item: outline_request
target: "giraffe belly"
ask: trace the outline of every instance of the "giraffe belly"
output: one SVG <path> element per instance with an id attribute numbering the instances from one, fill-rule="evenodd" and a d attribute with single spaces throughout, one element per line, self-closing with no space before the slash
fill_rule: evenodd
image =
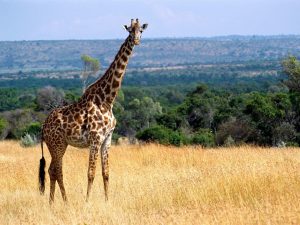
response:
<path id="1" fill-rule="evenodd" d="M 78 139 L 77 140 L 73 139 L 72 140 L 68 140 L 67 143 L 72 146 L 75 147 L 81 148 L 85 148 L 89 147 L 89 144 L 88 143 Z"/>
<path id="2" fill-rule="evenodd" d="M 88 136 L 86 133 L 83 134 L 79 136 L 75 136 L 77 137 L 73 136 L 69 137 L 66 139 L 68 144 L 75 147 L 84 148 L 89 147 Z"/>

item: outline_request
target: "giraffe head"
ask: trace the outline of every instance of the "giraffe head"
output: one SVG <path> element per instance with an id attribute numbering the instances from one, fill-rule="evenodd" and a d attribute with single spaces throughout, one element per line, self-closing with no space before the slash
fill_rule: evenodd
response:
<path id="1" fill-rule="evenodd" d="M 141 26 L 138 19 L 134 20 L 135 19 L 131 19 L 131 25 L 129 27 L 126 25 L 124 25 L 124 27 L 129 33 L 135 45 L 139 45 L 141 37 L 143 31 L 147 28 L 148 24 L 144 24 Z"/>

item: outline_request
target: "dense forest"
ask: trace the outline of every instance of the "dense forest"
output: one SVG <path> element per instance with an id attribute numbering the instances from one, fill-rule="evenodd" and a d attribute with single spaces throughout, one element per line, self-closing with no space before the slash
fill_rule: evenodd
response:
<path id="1" fill-rule="evenodd" d="M 298 60 L 300 38 L 296 36 L 246 37 L 227 37 L 194 39 L 146 40 L 134 56 L 127 72 L 113 110 L 118 122 L 113 137 L 115 143 L 121 137 L 127 137 L 130 142 L 148 141 L 179 146 L 188 144 L 208 146 L 251 144 L 270 146 L 296 146 L 300 144 L 300 64 Z M 101 71 L 93 77 L 89 77 L 88 83 L 92 83 L 106 68 L 112 57 L 119 40 L 111 41 L 70 41 L 0 42 L 0 88 L 0 138 L 15 139 L 30 137 L 37 142 L 39 137 L 41 126 L 46 116 L 53 108 L 74 102 L 82 95 L 83 80 L 81 76 L 82 64 L 78 55 L 84 51 L 98 57 L 101 62 Z M 179 46 L 182 52 L 175 52 Z M 96 54 L 95 48 L 102 50 Z M 293 52 L 296 56 L 288 56 Z"/>
<path id="2" fill-rule="evenodd" d="M 252 83 L 261 83 L 260 77 L 252 78 L 252 82 L 245 82 L 243 87 L 234 81 L 225 88 L 218 81 L 211 85 L 203 84 L 185 85 L 161 85 L 140 87 L 136 86 L 124 86 L 120 92 L 114 107 L 114 113 L 118 121 L 114 136 L 115 141 L 122 136 L 128 137 L 133 143 L 137 138 L 144 141 L 156 141 L 163 144 L 181 145 L 190 144 L 200 144 L 204 146 L 227 145 L 249 143 L 272 146 L 289 145 L 297 146 L 300 142 L 300 120 L 299 116 L 300 106 L 300 90 L 299 86 L 300 64 L 295 57 L 290 57 L 283 62 L 282 70 L 286 77 L 285 81 L 270 82 L 257 90 L 256 86 L 252 87 Z M 0 89 L 0 107 L 1 111 L 0 132 L 2 138 L 20 138 L 26 134 L 30 134 L 38 137 L 41 124 L 50 110 L 57 106 L 74 102 L 81 96 L 83 90 L 79 87 L 59 88 L 48 86 L 37 88 L 19 88 L 13 87 Z M 239 92 L 233 87 L 239 86 Z"/>

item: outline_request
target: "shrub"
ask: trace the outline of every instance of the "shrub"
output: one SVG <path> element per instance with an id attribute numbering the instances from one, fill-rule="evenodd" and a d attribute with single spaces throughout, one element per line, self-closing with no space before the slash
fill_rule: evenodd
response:
<path id="1" fill-rule="evenodd" d="M 119 141 L 117 140 L 122 136 L 116 133 L 113 133 L 112 136 L 112 143 L 115 144 Z"/>
<path id="2" fill-rule="evenodd" d="M 19 139 L 23 136 L 24 136 L 24 130 L 25 132 L 27 126 L 33 121 L 33 114 L 32 110 L 26 109 L 18 109 L 11 111 L 7 111 L 2 114 L 3 116 L 7 121 L 9 125 L 8 134 L 6 138 Z"/>
<path id="3" fill-rule="evenodd" d="M 4 120 L 6 119 L 0 117 L 0 140 L 5 138 L 7 134 L 7 130 L 8 124 L 7 120 Z"/>
<path id="4" fill-rule="evenodd" d="M 246 143 L 250 140 L 253 140 L 253 136 L 255 135 L 255 131 L 249 122 L 245 119 L 243 119 L 231 118 L 230 120 L 225 122 L 220 125 L 216 135 L 216 143 L 219 145 L 227 145 L 232 142 L 232 140 L 237 144 Z"/>
<path id="5" fill-rule="evenodd" d="M 287 142 L 286 145 L 286 147 L 299 147 L 299 144 L 296 142 Z"/>
<path id="6" fill-rule="evenodd" d="M 296 137 L 296 132 L 295 128 L 292 124 L 285 122 L 284 122 L 280 124 L 273 130 L 273 141 L 274 145 L 277 145 L 282 142 L 288 143 L 292 143 L 295 141 Z"/>
<path id="7" fill-rule="evenodd" d="M 140 132 L 135 136 L 140 140 L 148 142 L 157 142 L 161 144 L 168 145 L 173 145 L 178 146 L 182 145 L 185 141 L 185 139 L 181 133 L 177 132 L 162 126 L 153 126 L 155 127 L 151 127 Z"/>
<path id="8" fill-rule="evenodd" d="M 210 130 L 206 129 L 203 129 L 193 135 L 191 142 L 193 144 L 199 144 L 205 147 L 213 147 L 215 144 L 215 139 L 213 134 Z"/>
<path id="9" fill-rule="evenodd" d="M 136 136 L 139 139 L 148 142 L 153 142 L 157 141 L 161 144 L 169 144 L 169 136 L 168 129 L 160 126 L 156 126 L 144 130 L 138 133 Z"/>
<path id="10" fill-rule="evenodd" d="M 226 139 L 224 143 L 224 146 L 227 147 L 234 146 L 235 145 L 235 141 L 230 134 Z"/>
<path id="11" fill-rule="evenodd" d="M 47 86 L 43 88 L 37 90 L 37 93 L 36 100 L 38 108 L 43 110 L 48 111 L 57 107 L 64 105 L 65 101 L 64 102 L 65 95 L 64 91 L 60 89 L 57 89 L 51 86 Z"/>
<path id="12" fill-rule="evenodd" d="M 182 145 L 183 141 L 183 139 L 182 135 L 178 132 L 171 131 L 170 133 L 169 131 L 169 144 L 173 145 L 178 146 Z"/>
<path id="13" fill-rule="evenodd" d="M 41 124 L 38 122 L 33 122 L 28 125 L 27 126 L 24 131 L 23 134 L 24 135 L 29 134 L 33 136 L 38 137 L 40 135 L 41 131 Z"/>
<path id="14" fill-rule="evenodd" d="M 38 142 L 36 136 L 34 135 L 32 135 L 28 133 L 26 133 L 22 138 L 21 136 L 20 145 L 23 147 L 29 147 L 37 145 Z"/>

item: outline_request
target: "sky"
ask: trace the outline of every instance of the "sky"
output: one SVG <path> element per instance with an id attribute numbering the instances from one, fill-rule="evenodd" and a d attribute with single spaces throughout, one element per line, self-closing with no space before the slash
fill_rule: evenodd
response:
<path id="1" fill-rule="evenodd" d="M 128 0 L 109 0 L 105 1 L 99 0 L 0 0 L 0 41 L 29 40 L 57 40 L 80 39 L 123 39 L 127 34 L 121 25 L 129 24 L 131 18 L 139 18 L 142 23 L 148 23 L 149 25 L 143 36 L 147 38 L 174 37 L 205 37 L 229 35 L 267 35 L 300 34 L 300 0 Z"/>

